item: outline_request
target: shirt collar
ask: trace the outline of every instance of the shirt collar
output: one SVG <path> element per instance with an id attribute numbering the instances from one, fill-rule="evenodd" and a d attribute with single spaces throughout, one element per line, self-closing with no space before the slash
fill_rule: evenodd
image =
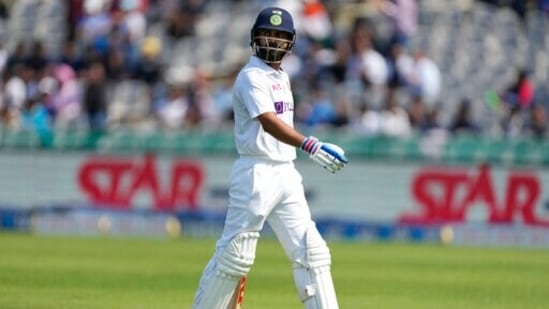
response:
<path id="1" fill-rule="evenodd" d="M 273 68 L 258 57 L 254 55 L 253 54 L 250 58 L 250 63 L 254 66 L 258 67 L 265 71 L 267 74 L 271 74 L 280 73 L 283 71 L 281 67 L 279 71 L 278 71 Z"/>

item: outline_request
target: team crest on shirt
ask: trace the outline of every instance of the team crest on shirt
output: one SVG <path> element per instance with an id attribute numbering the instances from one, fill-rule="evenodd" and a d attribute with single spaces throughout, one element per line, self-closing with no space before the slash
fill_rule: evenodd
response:
<path id="1" fill-rule="evenodd" d="M 273 84 L 272 86 L 272 90 L 274 91 L 278 91 L 282 90 L 282 85 L 280 84 Z"/>

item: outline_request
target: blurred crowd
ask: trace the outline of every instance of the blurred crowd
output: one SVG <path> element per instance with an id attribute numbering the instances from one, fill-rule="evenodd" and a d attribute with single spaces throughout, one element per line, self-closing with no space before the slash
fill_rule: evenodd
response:
<path id="1" fill-rule="evenodd" d="M 216 76 L 196 68 L 190 70 L 172 68 L 165 56 L 167 47 L 178 41 L 195 35 L 195 27 L 207 13 L 208 6 L 213 0 L 73 0 L 67 2 L 62 15 L 67 30 L 59 44 L 59 52 L 52 52 L 51 44 L 43 39 L 21 39 L 10 45 L 0 41 L 0 126 L 15 129 L 26 129 L 46 132 L 58 129 L 109 131 L 124 127 L 139 130 L 182 130 L 198 128 L 224 128 L 232 125 L 231 88 L 234 75 L 247 58 L 242 59 L 228 75 Z M 444 103 L 442 73 L 437 64 L 416 41 L 419 19 L 419 1 L 408 0 L 332 1 L 304 0 L 300 1 L 272 1 L 268 3 L 290 8 L 298 27 L 298 40 L 293 54 L 285 59 L 283 66 L 293 79 L 297 125 L 309 130 L 351 130 L 356 133 L 402 137 L 433 131 L 487 133 L 482 124 L 473 122 L 470 98 L 459 98 L 459 106 L 449 121 L 441 122 L 440 107 Z M 547 138 L 548 130 L 547 102 L 537 102 L 536 88 L 525 68 L 517 68 L 516 81 L 486 97 L 488 106 L 501 117 L 498 134 L 509 136 L 529 135 Z M 9 24 L 13 8 L 22 3 L 35 6 L 38 10 L 54 0 L 20 0 L 15 4 L 11 1 L 0 1 L 0 19 Z M 483 1 L 512 7 L 521 15 L 527 4 L 549 12 L 548 1 Z M 343 28 L 335 16 L 345 16 L 350 7 L 352 17 Z M 356 16 L 358 6 L 367 6 L 370 16 Z M 232 0 L 233 4 L 262 3 L 254 0 Z M 163 33 L 153 35 L 151 29 L 159 25 Z M 389 27 L 387 31 L 379 31 L 380 20 Z"/>

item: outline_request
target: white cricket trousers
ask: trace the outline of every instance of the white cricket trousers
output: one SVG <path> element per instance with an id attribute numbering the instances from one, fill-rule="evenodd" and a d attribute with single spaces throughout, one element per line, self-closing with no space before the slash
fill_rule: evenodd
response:
<path id="1" fill-rule="evenodd" d="M 242 232 L 260 232 L 266 220 L 279 240 L 289 260 L 301 248 L 305 246 L 304 234 L 312 223 L 311 214 L 305 196 L 301 176 L 292 162 L 276 162 L 260 159 L 243 157 L 237 160 L 234 164 L 232 169 L 229 193 L 229 203 L 223 232 L 216 244 L 216 250 L 203 272 L 197 292 L 198 298 L 215 272 L 217 264 L 216 260 L 233 237 Z"/>

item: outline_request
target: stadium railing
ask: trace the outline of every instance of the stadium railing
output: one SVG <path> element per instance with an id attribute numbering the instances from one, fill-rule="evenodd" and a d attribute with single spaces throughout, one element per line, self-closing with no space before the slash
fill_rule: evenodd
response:
<path id="1" fill-rule="evenodd" d="M 317 133 L 318 138 L 339 143 L 351 158 L 404 161 L 418 161 L 445 163 L 471 163 L 488 162 L 493 164 L 537 166 L 549 166 L 549 140 L 530 137 L 504 138 L 462 134 L 445 137 L 441 140 L 432 140 L 427 135 L 414 135 L 404 138 L 396 138 L 379 135 L 369 136 L 341 132 Z M 212 154 L 235 155 L 236 151 L 232 133 L 225 131 L 154 131 L 147 133 L 139 133 L 129 130 L 119 130 L 107 133 L 72 130 L 59 130 L 45 134 L 27 130 L 11 130 L 1 129 L 0 134 L 0 150 L 37 151 L 85 151 L 106 153 L 127 152 L 153 152 L 185 155 L 192 154 Z"/>

